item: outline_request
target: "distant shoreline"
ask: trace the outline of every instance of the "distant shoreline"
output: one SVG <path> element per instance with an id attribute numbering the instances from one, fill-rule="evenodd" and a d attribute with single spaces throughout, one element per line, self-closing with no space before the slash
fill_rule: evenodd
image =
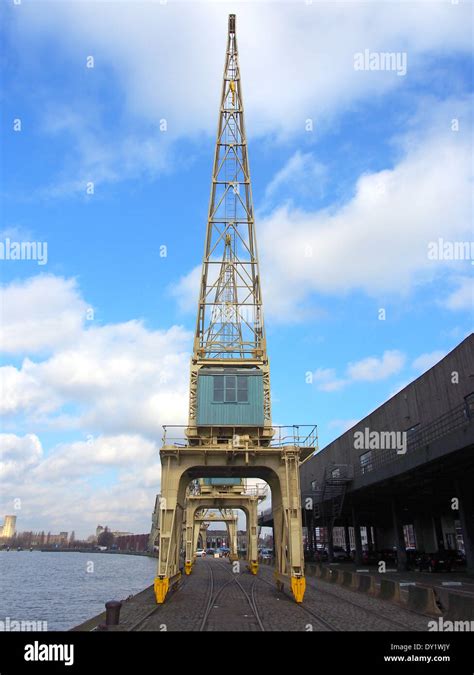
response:
<path id="1" fill-rule="evenodd" d="M 146 551 L 132 551 L 110 550 L 99 550 L 87 548 L 79 548 L 75 549 L 65 548 L 34 548 L 30 551 L 30 548 L 22 548 L 21 552 L 31 552 L 40 551 L 38 552 L 71 553 L 88 553 L 111 554 L 146 556 L 156 558 L 158 554 Z M 0 551 L 13 553 L 18 552 L 17 548 L 11 548 L 9 552 L 7 549 L 0 549 Z"/>

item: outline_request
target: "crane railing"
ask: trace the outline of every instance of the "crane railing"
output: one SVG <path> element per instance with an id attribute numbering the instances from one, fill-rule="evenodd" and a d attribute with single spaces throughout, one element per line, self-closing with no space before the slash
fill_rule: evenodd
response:
<path id="1" fill-rule="evenodd" d="M 219 425 L 215 427 L 211 426 L 205 426 L 205 434 L 192 433 L 192 446 L 219 447 L 220 450 L 224 444 L 230 448 L 252 447 L 272 447 L 293 446 L 306 448 L 317 449 L 318 443 L 317 425 L 289 425 L 273 426 L 269 428 L 249 428 L 248 433 L 243 427 Z M 167 447 L 171 446 L 176 448 L 189 446 L 189 431 L 190 427 L 182 425 L 163 425 L 162 445 Z M 198 429 L 193 429 L 194 433 Z"/>

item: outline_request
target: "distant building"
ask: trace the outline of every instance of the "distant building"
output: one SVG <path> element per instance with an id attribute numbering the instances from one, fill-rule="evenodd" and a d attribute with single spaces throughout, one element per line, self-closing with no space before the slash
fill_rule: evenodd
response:
<path id="1" fill-rule="evenodd" d="M 116 538 L 123 537 L 127 537 L 134 536 L 133 533 L 129 532 L 116 531 L 112 531 L 113 536 Z"/>
<path id="2" fill-rule="evenodd" d="M 16 531 L 16 523 L 17 515 L 6 515 L 4 519 L 4 524 L 0 528 L 0 537 L 5 538 L 10 538 L 14 536 Z"/>
<path id="3" fill-rule="evenodd" d="M 118 550 L 125 551 L 138 551 L 143 552 L 147 551 L 149 536 L 148 534 L 140 534 L 136 535 L 131 534 L 127 535 L 122 535 L 117 537 L 115 542 L 117 546 Z"/>
<path id="4" fill-rule="evenodd" d="M 113 531 L 107 526 L 98 525 L 96 529 L 96 532 L 95 539 L 98 539 L 101 533 L 102 534 L 106 530 L 110 532 L 115 538 L 122 537 L 131 536 L 134 534 L 133 533 L 126 531 Z"/>
<path id="5" fill-rule="evenodd" d="M 52 545 L 57 546 L 66 546 L 68 542 L 68 532 L 61 532 L 58 534 L 54 534 L 48 533 L 46 540 L 46 545 L 48 546 Z"/>

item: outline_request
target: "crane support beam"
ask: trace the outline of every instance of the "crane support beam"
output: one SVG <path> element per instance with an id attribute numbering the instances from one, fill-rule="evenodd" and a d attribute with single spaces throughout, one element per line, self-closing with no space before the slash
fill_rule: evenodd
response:
<path id="1" fill-rule="evenodd" d="M 274 525 L 275 566 L 277 585 L 287 583 L 297 602 L 301 602 L 304 594 L 304 583 L 293 581 L 304 577 L 304 565 L 299 470 L 300 462 L 312 452 L 312 448 L 289 446 L 258 448 L 253 451 L 236 450 L 230 459 L 226 449 L 195 447 L 190 446 L 183 448 L 166 447 L 161 449 L 162 473 L 161 525 L 157 580 L 168 581 L 168 588 L 179 579 L 181 565 L 180 552 L 186 500 L 200 499 L 199 495 L 185 497 L 189 483 L 197 478 L 218 476 L 259 478 L 267 482 L 271 490 Z M 238 501 L 243 495 L 229 493 L 226 498 L 226 508 L 238 508 Z M 207 497 L 207 502 L 199 502 L 200 507 L 219 508 L 219 500 Z M 157 602 L 163 602 L 166 595 L 156 593 Z M 251 552 L 250 562 L 254 559 Z M 255 520 L 255 532 L 258 525 Z"/>

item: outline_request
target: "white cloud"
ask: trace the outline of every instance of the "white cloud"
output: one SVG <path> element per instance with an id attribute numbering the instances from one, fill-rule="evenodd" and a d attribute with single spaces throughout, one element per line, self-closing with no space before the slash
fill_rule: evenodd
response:
<path id="1" fill-rule="evenodd" d="M 354 363 L 350 363 L 347 368 L 347 373 L 351 380 L 356 381 L 376 381 L 384 379 L 399 372 L 403 368 L 405 361 L 405 355 L 397 350 L 388 350 L 383 353 L 382 358 L 376 357 L 368 357 Z"/>
<path id="2" fill-rule="evenodd" d="M 161 477 L 161 469 L 156 444 L 137 435 L 103 436 L 91 440 L 64 443 L 54 447 L 46 454 L 37 435 L 19 436 L 12 434 L 1 434 L 0 439 L 0 482 L 1 488 L 0 513 L 12 512 L 12 500 L 16 499 L 17 530 L 75 530 L 77 536 L 84 537 L 93 533 L 98 523 L 107 524 L 113 528 L 136 532 L 148 532 L 150 527 L 151 513 Z"/>
<path id="3" fill-rule="evenodd" d="M 327 171 L 325 167 L 313 157 L 312 153 L 302 153 L 298 149 L 289 159 L 286 163 L 275 175 L 267 187 L 265 193 L 265 198 L 269 200 L 275 197 L 281 196 L 280 193 L 286 196 L 290 194 L 298 196 L 306 196 L 314 194 L 322 194 L 327 175 Z"/>
<path id="4" fill-rule="evenodd" d="M 335 370 L 330 368 L 318 368 L 312 375 L 313 379 L 317 381 L 326 381 L 330 379 L 334 378 L 335 372 Z"/>
<path id="5" fill-rule="evenodd" d="M 318 383 L 318 389 L 322 391 L 337 391 L 343 388 L 347 384 L 346 380 L 337 378 L 336 375 L 335 370 L 330 368 L 318 368 L 312 375 L 312 379 Z"/>
<path id="6" fill-rule="evenodd" d="M 469 239 L 471 228 L 472 163 L 470 139 L 449 129 L 449 108 L 467 111 L 467 101 L 451 101 L 442 106 L 442 113 L 437 109 L 434 119 L 416 120 L 415 131 L 399 141 L 402 157 L 393 168 L 360 176 L 355 187 L 355 195 L 340 207 L 311 212 L 285 205 L 277 208 L 258 224 L 259 249 L 261 254 L 263 292 L 266 313 L 281 321 L 303 318 L 307 301 L 313 293 L 342 295 L 349 291 L 361 291 L 373 297 L 383 294 L 405 295 L 417 286 L 447 272 L 453 275 L 460 261 L 431 261 L 427 255 L 427 243 L 443 236 L 446 240 Z M 451 308 L 464 306 L 469 301 L 467 283 L 448 301 Z"/>
<path id="7" fill-rule="evenodd" d="M 312 380 L 316 382 L 318 390 L 328 392 L 339 391 L 355 382 L 372 382 L 386 379 L 399 372 L 403 368 L 406 358 L 404 354 L 397 350 L 386 350 L 381 357 L 369 356 L 353 363 L 348 364 L 345 371 L 345 377 L 338 377 L 335 370 L 331 368 L 318 368 L 312 375 Z"/>
<path id="8" fill-rule="evenodd" d="M 458 279 L 458 287 L 447 296 L 441 303 L 445 308 L 455 311 L 467 310 L 473 317 L 474 311 L 474 278 L 471 276 Z"/>
<path id="9" fill-rule="evenodd" d="M 191 271 L 179 278 L 177 282 L 171 284 L 168 289 L 171 296 L 175 298 L 179 311 L 189 314 L 196 314 L 198 305 L 201 281 L 202 263 L 192 268 Z M 212 264 L 208 270 L 208 275 L 207 282 L 209 287 L 213 285 L 217 279 L 221 266 Z M 221 263 L 221 260 L 211 256 L 212 261 Z"/>
<path id="10" fill-rule="evenodd" d="M 0 434 L 0 481 L 11 481 L 18 477 L 21 477 L 41 460 L 43 453 L 42 447 L 39 438 L 33 434 L 28 434 L 22 437 L 12 434 Z"/>
<path id="11" fill-rule="evenodd" d="M 422 354 L 413 360 L 412 364 L 412 368 L 420 372 L 424 372 L 433 366 L 437 363 L 446 355 L 447 351 L 438 350 L 428 353 Z"/>
<path id="12" fill-rule="evenodd" d="M 32 422 L 45 426 L 61 424 L 61 417 L 73 406 L 76 425 L 91 433 L 140 433 L 155 436 L 160 434 L 160 424 L 185 423 L 187 405 L 189 348 L 191 343 L 191 334 L 176 325 L 167 330 L 149 330 L 139 321 L 99 326 L 81 321 L 86 305 L 73 282 L 56 277 L 37 277 L 4 288 L 5 306 L 5 349 L 21 353 L 26 350 L 52 352 L 49 357 L 36 360 L 25 358 L 20 367 L 6 366 L 1 369 L 4 392 L 2 410 L 6 414 L 26 413 Z M 74 424 L 69 412 L 69 423 Z"/>
<path id="13" fill-rule="evenodd" d="M 100 114 L 87 114 L 85 122 L 72 113 L 65 96 L 55 90 L 52 109 L 60 120 L 64 115 L 67 129 L 56 121 L 56 133 L 71 131 L 77 135 L 78 164 L 69 167 L 75 179 L 64 177 L 57 190 L 80 189 L 87 170 L 98 180 L 116 180 L 119 175 L 139 172 L 140 158 L 145 172 L 162 170 L 166 165 L 168 139 L 214 132 L 227 30 L 227 15 L 236 8 L 230 3 L 89 2 L 73 1 L 61 3 L 25 2 L 20 12 L 13 8 L 11 14 L 12 43 L 21 51 L 46 43 L 68 67 L 84 67 L 85 76 L 106 77 L 115 84 L 123 105 L 123 143 L 107 137 L 108 120 L 96 125 Z M 252 92 L 245 99 L 249 125 L 253 135 L 268 134 L 279 137 L 303 131 L 306 119 L 312 118 L 316 129 L 333 123 L 333 118 L 360 100 L 377 97 L 402 86 L 424 58 L 429 69 L 431 56 L 471 51 L 469 3 L 404 3 L 402 12 L 397 3 L 351 3 L 344 7 L 328 3 L 251 3 L 239 3 L 237 21 L 241 67 L 245 92 Z M 392 72 L 354 71 L 354 54 L 367 48 L 373 51 L 405 51 L 408 57 L 408 73 L 405 79 Z M 160 143 L 156 131 L 164 118 L 169 126 Z M 90 54 L 96 59 L 94 71 L 86 72 L 85 61 Z M 48 106 L 47 117 L 52 131 L 55 125 Z M 48 82 L 44 81 L 43 91 L 48 93 Z M 150 128 L 138 131 L 140 123 Z"/>
<path id="14" fill-rule="evenodd" d="M 127 473 L 138 465 L 153 466 L 154 462 L 158 461 L 158 446 L 153 442 L 136 434 L 134 435 L 100 436 L 96 438 L 91 437 L 85 441 L 77 441 L 56 446 L 53 450 L 35 469 L 32 475 L 32 479 L 58 482 L 65 481 L 85 475 L 89 477 L 93 474 L 109 468 L 117 468 L 126 469 Z"/>
<path id="15" fill-rule="evenodd" d="M 253 93 L 247 102 L 251 116 L 257 117 L 260 129 L 291 129 L 297 121 L 301 125 L 310 112 L 316 114 L 323 110 L 336 110 L 354 99 L 399 86 L 401 79 L 395 73 L 355 72 L 353 66 L 354 54 L 369 46 L 372 51 L 393 49 L 409 51 L 409 67 L 419 54 L 470 50 L 469 8 L 447 4 L 417 3 L 401 11 L 396 4 L 353 3 L 344 8 L 324 3 L 254 3 L 239 4 L 237 19 L 239 46 L 245 90 Z M 93 53 L 96 69 L 111 67 L 126 92 L 126 105 L 131 112 L 156 120 L 165 115 L 178 133 L 213 130 L 225 47 L 228 13 L 234 9 L 231 3 L 146 3 L 129 1 L 125 3 L 71 2 L 51 6 L 44 2 L 29 3 L 15 16 L 18 40 L 45 37 L 75 60 Z M 278 92 L 278 106 L 267 105 Z M 189 101 L 193 101 L 193 114 L 189 116 Z M 284 49 L 275 48 L 283 43 Z"/>
<path id="16" fill-rule="evenodd" d="M 0 351 L 11 354 L 34 353 L 51 350 L 75 340 L 82 326 L 86 316 L 87 305 L 80 296 L 74 279 L 66 279 L 50 275 L 30 277 L 27 281 L 15 282 L 1 288 L 0 293 L 0 302 L 2 310 L 0 341 Z"/>
<path id="17" fill-rule="evenodd" d="M 170 294 L 176 299 L 178 307 L 181 312 L 188 313 L 196 312 L 197 310 L 198 297 L 200 285 L 200 280 L 202 268 L 201 263 L 193 268 L 190 272 L 181 277 L 176 283 L 170 287 Z"/>
<path id="18" fill-rule="evenodd" d="M 14 415 L 22 412 L 35 410 L 38 413 L 44 413 L 54 410 L 60 403 L 58 397 L 51 391 L 46 392 L 46 388 L 41 386 L 39 382 L 29 374 L 28 369 L 32 362 L 27 359 L 20 370 L 11 365 L 0 367 L 0 379 L 2 390 L 2 395 L 0 399 L 0 413 L 4 415 Z"/>
<path id="19" fill-rule="evenodd" d="M 75 406 L 78 426 L 89 432 L 126 433 L 140 432 L 149 435 L 160 435 L 160 424 L 184 423 L 187 409 L 188 367 L 190 334 L 178 327 L 173 327 L 166 331 L 149 331 L 139 322 L 132 321 L 122 324 L 88 328 L 78 334 L 75 345 L 59 350 L 46 360 L 35 362 L 26 358 L 19 370 L 9 367 L 7 373 L 8 394 L 7 403 L 12 411 L 28 410 L 30 418 L 47 426 L 48 421 L 54 423 L 56 415 L 62 412 L 65 406 Z"/>
<path id="20" fill-rule="evenodd" d="M 62 168 L 60 177 L 56 176 L 53 183 L 39 189 L 37 193 L 39 197 L 56 198 L 72 193 L 80 193 L 85 195 L 88 183 L 92 182 L 95 190 L 101 183 L 114 183 L 127 178 L 153 176 L 158 173 L 167 173 L 172 165 L 176 171 L 179 165 L 177 158 L 173 156 L 169 136 L 158 129 L 140 128 L 111 133 L 116 130 L 102 129 L 98 112 L 93 112 L 93 105 L 89 100 L 81 114 L 65 105 L 47 112 L 43 124 L 43 131 L 50 136 L 66 136 L 69 150 L 67 162 Z"/>
<path id="21" fill-rule="evenodd" d="M 3 451 L 0 476 L 8 479 L 3 488 L 0 509 L 11 510 L 11 500 L 19 497 L 22 501 L 20 529 L 74 529 L 88 535 L 99 521 L 128 530 L 147 531 L 155 494 L 159 491 L 160 467 L 158 448 L 162 435 L 161 424 L 185 424 L 187 415 L 190 333 L 177 326 L 164 330 L 150 330 L 140 321 L 96 326 L 92 321 L 81 322 L 86 304 L 73 280 L 51 277 L 30 278 L 3 288 L 7 309 L 4 345 L 7 350 L 21 356 L 30 349 L 37 356 L 25 357 L 19 366 L 5 365 L 2 369 L 2 410 L 12 432 L 1 437 L 0 446 Z M 37 434 L 18 435 L 25 428 L 39 431 L 79 432 L 80 438 L 62 442 L 44 450 Z"/>

